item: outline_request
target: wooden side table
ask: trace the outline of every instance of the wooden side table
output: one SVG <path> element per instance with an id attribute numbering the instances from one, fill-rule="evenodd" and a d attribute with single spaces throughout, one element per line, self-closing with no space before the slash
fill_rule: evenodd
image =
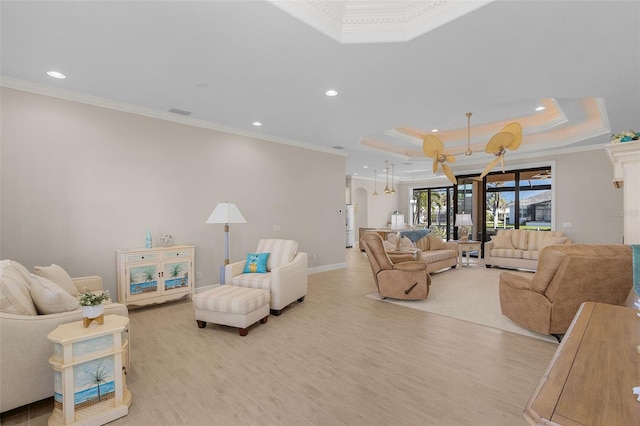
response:
<path id="1" fill-rule="evenodd" d="M 470 264 L 470 252 L 474 250 L 480 252 L 482 243 L 479 241 L 470 241 L 451 240 L 456 243 L 458 248 L 458 263 L 461 268 L 462 266 L 463 252 L 466 252 L 466 265 L 469 266 Z"/>
<path id="2" fill-rule="evenodd" d="M 54 351 L 49 361 L 54 371 L 54 410 L 48 421 L 48 425 L 103 425 L 128 414 L 128 408 L 131 403 L 131 395 L 126 386 L 126 378 L 123 366 L 123 358 L 128 348 L 127 326 L 130 321 L 127 317 L 116 315 L 106 315 L 103 325 L 93 324 L 86 329 L 83 325 L 83 320 L 61 325 L 48 334 L 48 339 L 54 343 Z"/>

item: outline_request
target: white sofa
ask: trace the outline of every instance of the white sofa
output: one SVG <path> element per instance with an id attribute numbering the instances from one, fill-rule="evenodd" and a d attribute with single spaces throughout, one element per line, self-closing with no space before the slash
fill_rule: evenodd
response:
<path id="1" fill-rule="evenodd" d="M 506 230 L 499 230 L 495 236 L 492 236 L 490 241 L 484 243 L 484 263 L 487 268 L 494 266 L 537 270 L 538 258 L 542 249 L 550 245 L 563 244 L 571 244 L 572 242 L 561 231 L 543 231 L 512 229 Z"/>
<path id="2" fill-rule="evenodd" d="M 265 272 L 259 273 L 244 273 L 246 260 L 229 264 L 225 268 L 225 284 L 244 287 L 270 290 L 270 309 L 272 314 L 278 316 L 284 308 L 295 301 L 302 302 L 306 296 L 308 284 L 308 260 L 307 253 L 297 251 L 299 245 L 295 240 L 273 239 L 260 239 L 255 253 L 269 253 Z"/>
<path id="3" fill-rule="evenodd" d="M 441 237 L 430 233 L 414 242 L 404 235 L 401 239 L 400 248 L 405 249 L 418 249 L 416 260 L 421 260 L 426 264 L 428 273 L 430 273 L 447 268 L 455 268 L 458 263 L 458 250 L 456 242 L 444 242 Z M 388 234 L 385 243 L 385 251 L 392 252 L 398 247 L 396 234 Z"/>
<path id="4" fill-rule="evenodd" d="M 30 273 L 26 268 L 17 262 L 3 259 L 0 263 L 0 412 L 4 412 L 54 395 L 54 378 L 49 359 L 53 352 L 53 345 L 46 336 L 59 325 L 71 322 L 82 320 L 82 310 L 71 292 L 102 290 L 102 280 L 99 276 L 72 278 L 67 275 L 68 280 L 66 284 L 60 285 L 46 277 Z M 105 307 L 105 315 L 113 314 L 128 316 L 127 306 L 116 303 L 107 303 Z M 38 273 L 46 276 L 51 267 L 39 268 Z M 40 314 L 44 312 L 61 311 L 57 313 Z M 128 357 L 125 357 L 125 365 L 128 369 Z"/>

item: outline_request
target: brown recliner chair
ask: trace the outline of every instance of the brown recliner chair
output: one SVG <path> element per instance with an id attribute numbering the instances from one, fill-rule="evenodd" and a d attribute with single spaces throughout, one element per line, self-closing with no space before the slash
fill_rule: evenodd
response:
<path id="1" fill-rule="evenodd" d="M 582 303 L 590 301 L 618 305 L 624 305 L 632 286 L 632 251 L 628 245 L 575 245 L 553 245 L 544 248 L 540 254 L 536 273 L 530 278 L 505 271 L 500 275 L 499 294 L 502 313 L 510 319 L 528 329 L 542 334 L 561 335 L 565 333 Z"/>
<path id="2" fill-rule="evenodd" d="M 362 240 L 365 251 L 369 259 L 375 282 L 379 293 L 382 298 L 389 298 L 409 300 L 415 300 L 426 299 L 429 291 L 431 279 L 426 269 L 426 264 L 421 261 L 406 261 L 398 263 L 393 263 L 385 251 L 382 238 L 376 233 L 368 232 L 363 235 Z"/>

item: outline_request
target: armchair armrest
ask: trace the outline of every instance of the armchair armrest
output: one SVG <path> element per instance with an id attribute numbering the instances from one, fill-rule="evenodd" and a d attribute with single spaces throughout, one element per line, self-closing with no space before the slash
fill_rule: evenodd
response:
<path id="1" fill-rule="evenodd" d="M 500 283 L 517 290 L 530 290 L 531 278 L 524 277 L 524 276 L 508 272 L 504 272 L 500 274 Z"/>
<path id="2" fill-rule="evenodd" d="M 99 291 L 103 290 L 103 285 L 101 276 L 88 276 L 84 277 L 71 278 L 74 284 L 78 290 L 78 292 L 93 291 Z"/>
<path id="3" fill-rule="evenodd" d="M 307 280 L 308 270 L 308 257 L 306 252 L 298 252 L 290 264 L 271 270 L 271 300 L 272 304 L 271 309 L 278 310 L 283 308 L 294 301 L 305 296 L 307 292 L 308 278 Z"/>
<path id="4" fill-rule="evenodd" d="M 425 263 L 421 261 L 411 261 L 407 262 L 398 263 L 393 265 L 393 270 L 407 272 L 412 272 L 424 270 L 427 268 Z"/>
<path id="5" fill-rule="evenodd" d="M 225 283 L 223 284 L 231 285 L 234 277 L 242 274 L 244 270 L 246 264 L 246 260 L 231 263 L 225 266 Z"/>

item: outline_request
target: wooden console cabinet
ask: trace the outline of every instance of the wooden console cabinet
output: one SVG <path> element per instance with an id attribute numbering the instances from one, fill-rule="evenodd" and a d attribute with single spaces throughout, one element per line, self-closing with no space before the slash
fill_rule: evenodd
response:
<path id="1" fill-rule="evenodd" d="M 174 246 L 143 249 L 117 250 L 118 296 L 118 301 L 123 304 L 137 306 L 160 303 L 191 296 L 194 286 L 194 268 L 195 246 L 191 245 L 174 245 Z"/>
<path id="2" fill-rule="evenodd" d="M 634 387 L 640 385 L 640 354 L 636 351 L 640 341 L 640 320 L 635 309 L 599 303 L 587 302 L 582 305 L 557 350 L 545 374 L 524 410 L 525 419 L 535 425 L 562 425 L 567 426 L 588 425 L 640 425 L 640 402 L 632 392 Z"/>

